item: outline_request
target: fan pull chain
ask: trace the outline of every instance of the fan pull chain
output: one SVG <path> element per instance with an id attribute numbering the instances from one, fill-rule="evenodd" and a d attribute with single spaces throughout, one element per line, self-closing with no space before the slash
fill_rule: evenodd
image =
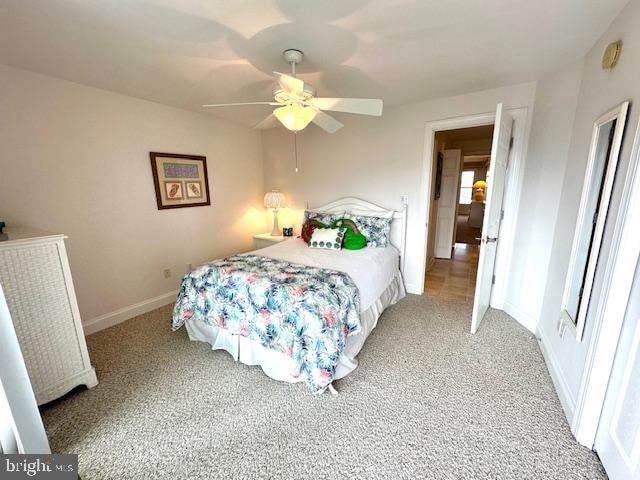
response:
<path id="1" fill-rule="evenodd" d="M 298 160 L 297 141 L 297 132 L 294 132 L 294 144 L 295 164 L 295 171 L 297 174 L 299 170 L 298 167 Z"/>

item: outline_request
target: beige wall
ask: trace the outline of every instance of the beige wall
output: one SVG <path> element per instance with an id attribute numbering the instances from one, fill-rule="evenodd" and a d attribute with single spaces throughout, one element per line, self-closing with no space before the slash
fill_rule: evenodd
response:
<path id="1" fill-rule="evenodd" d="M 510 314 L 528 318 L 528 323 L 535 326 L 541 319 L 541 309 L 546 285 L 551 251 L 553 247 L 555 224 L 561 196 L 581 78 L 582 62 L 540 80 L 538 84 L 532 128 L 520 206 L 520 221 L 517 226 L 514 248 L 521 253 L 512 260 L 513 277 L 508 294 L 511 303 L 506 306 Z"/>
<path id="2" fill-rule="evenodd" d="M 498 102 L 503 102 L 507 108 L 524 107 L 532 109 L 536 83 L 528 83 L 458 96 L 425 101 L 395 108 L 387 108 L 381 118 L 344 115 L 345 127 L 334 134 L 328 134 L 313 126 L 298 134 L 300 172 L 295 174 L 291 134 L 281 129 L 263 131 L 263 152 L 265 175 L 265 188 L 279 188 L 287 195 L 295 207 L 293 218 L 299 226 L 301 211 L 307 199 L 312 206 L 325 203 L 344 196 L 360 197 L 389 208 L 401 208 L 400 195 L 409 194 L 406 272 L 406 283 L 410 292 L 416 292 L 422 285 L 419 262 L 423 261 L 426 228 L 420 205 L 424 158 L 425 129 L 427 122 L 460 116 L 493 112 Z"/>
<path id="3" fill-rule="evenodd" d="M 195 264 L 226 254 L 251 249 L 251 234 L 266 230 L 264 210 L 261 205 L 263 186 L 260 133 L 213 118 L 11 68 L 0 66 L 0 218 L 10 225 L 25 225 L 67 234 L 69 256 L 82 315 L 84 321 L 177 289 L 187 263 Z M 156 204 L 149 157 L 150 151 L 206 155 L 212 206 L 158 211 Z M 166 267 L 173 270 L 172 278 L 164 279 L 162 272 Z"/>

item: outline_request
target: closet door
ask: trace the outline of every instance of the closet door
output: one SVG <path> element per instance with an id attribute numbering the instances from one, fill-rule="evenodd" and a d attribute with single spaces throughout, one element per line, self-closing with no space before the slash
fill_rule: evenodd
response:
<path id="1" fill-rule="evenodd" d="M 451 258 L 454 239 L 454 231 L 457 218 L 457 212 L 459 181 L 461 166 L 461 150 L 458 149 L 444 150 L 443 167 L 441 185 L 441 195 L 438 201 L 437 208 L 435 257 L 449 259 Z"/>
<path id="2" fill-rule="evenodd" d="M 640 480 L 640 311 L 640 265 L 636 270 L 635 278 L 628 304 L 617 350 L 613 369 L 597 434 L 594 448 L 597 452 L 611 480 Z"/>

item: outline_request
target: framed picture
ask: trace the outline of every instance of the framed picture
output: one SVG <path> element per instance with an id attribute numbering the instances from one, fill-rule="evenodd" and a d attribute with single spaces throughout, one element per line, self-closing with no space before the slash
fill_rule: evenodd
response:
<path id="1" fill-rule="evenodd" d="M 198 181 L 194 182 L 190 182 L 185 182 L 185 187 L 187 198 L 202 198 L 202 187 L 201 182 Z"/>
<path id="2" fill-rule="evenodd" d="M 443 162 L 444 158 L 442 152 L 438 152 L 437 156 L 436 171 L 435 184 L 434 195 L 434 199 L 439 199 L 441 195 L 441 188 L 443 168 Z"/>
<path id="3" fill-rule="evenodd" d="M 206 161 L 206 157 L 203 156 L 150 152 L 150 158 L 155 190 L 158 209 L 166 209 L 210 205 L 210 201 Z"/>

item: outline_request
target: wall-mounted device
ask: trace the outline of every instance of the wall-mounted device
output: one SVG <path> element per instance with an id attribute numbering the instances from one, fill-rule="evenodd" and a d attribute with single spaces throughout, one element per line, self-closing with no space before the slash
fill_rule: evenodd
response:
<path id="1" fill-rule="evenodd" d="M 622 46 L 622 40 L 618 40 L 618 41 L 610 43 L 606 48 L 603 54 L 602 61 L 602 68 L 606 70 L 610 70 L 614 68 L 618 62 L 621 54 Z"/>

